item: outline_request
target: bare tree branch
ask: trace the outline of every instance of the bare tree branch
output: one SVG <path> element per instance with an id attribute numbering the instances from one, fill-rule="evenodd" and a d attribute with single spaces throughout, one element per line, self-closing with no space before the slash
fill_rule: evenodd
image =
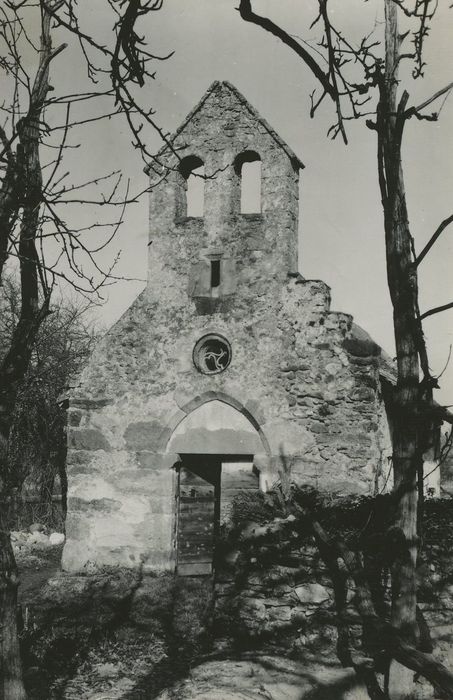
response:
<path id="1" fill-rule="evenodd" d="M 445 86 L 423 102 L 419 106 L 409 108 L 404 115 L 408 118 L 420 112 L 436 100 L 453 89 L 453 82 L 451 82 Z"/>
<path id="2" fill-rule="evenodd" d="M 251 0 L 240 0 L 240 4 L 238 10 L 243 20 L 250 22 L 259 26 L 279 39 L 296 53 L 306 64 L 321 84 L 325 92 L 335 101 L 336 98 L 335 87 L 330 83 L 328 75 L 323 71 L 321 67 L 307 50 L 289 34 L 269 19 L 258 15 L 252 10 Z"/>
<path id="3" fill-rule="evenodd" d="M 423 320 L 428 317 L 438 313 L 440 313 L 451 308 L 453 308 L 453 302 L 451 302 L 444 305 L 433 308 L 425 312 L 421 315 L 420 319 Z"/>
<path id="4" fill-rule="evenodd" d="M 453 215 L 451 215 L 443 220 L 431 238 L 425 246 L 420 254 L 416 257 L 414 265 L 418 266 L 426 256 L 434 245 L 442 233 L 453 221 Z"/>

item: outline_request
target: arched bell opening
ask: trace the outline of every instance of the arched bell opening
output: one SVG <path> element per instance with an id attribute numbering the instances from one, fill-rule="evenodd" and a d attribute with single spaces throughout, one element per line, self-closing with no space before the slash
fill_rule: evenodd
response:
<path id="1" fill-rule="evenodd" d="M 204 216 L 205 178 L 205 168 L 203 160 L 199 157 L 194 155 L 190 155 L 182 159 L 178 168 L 182 190 L 178 199 L 177 213 L 178 217 L 191 217 L 200 218 Z"/>
<path id="2" fill-rule="evenodd" d="M 262 164 L 260 155 L 256 151 L 246 150 L 236 156 L 234 163 L 234 169 L 240 184 L 240 214 L 260 214 L 262 210 L 261 194 L 262 182 Z"/>

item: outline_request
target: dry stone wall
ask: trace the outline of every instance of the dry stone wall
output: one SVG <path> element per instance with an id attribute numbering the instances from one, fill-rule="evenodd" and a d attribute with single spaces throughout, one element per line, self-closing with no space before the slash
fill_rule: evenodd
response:
<path id="1" fill-rule="evenodd" d="M 355 603 L 356 587 L 351 579 L 347 580 L 346 607 L 340 618 L 335 600 L 334 579 L 312 538 L 303 535 L 303 528 L 289 516 L 287 528 L 272 529 L 275 521 L 244 522 L 232 537 L 225 538 L 224 565 L 219 573 L 215 589 L 214 625 L 216 632 L 215 644 L 220 648 L 244 650 L 257 649 L 285 650 L 289 657 L 309 661 L 314 659 L 329 668 L 344 647 L 338 648 L 338 626 L 347 624 L 349 628 L 349 647 L 353 658 L 372 657 L 376 650 L 371 637 L 368 644 Z M 451 670 L 453 663 L 452 641 L 453 569 L 449 546 L 452 537 L 453 501 L 449 499 L 429 499 L 424 506 L 421 543 L 417 572 L 418 606 L 423 618 L 420 628 L 422 650 L 431 654 Z M 390 501 L 372 502 L 358 507 L 360 499 L 340 499 L 346 509 L 335 514 L 335 502 L 330 509 L 318 509 L 317 516 L 330 537 L 339 538 L 355 551 L 365 542 L 364 533 L 374 518 L 383 518 L 381 528 L 392 509 Z M 414 674 L 414 700 L 430 700 L 436 696 L 430 684 L 419 674 Z M 391 597 L 389 580 L 378 613 L 385 618 L 390 619 Z M 384 531 L 381 546 L 375 534 L 375 556 L 382 557 L 380 546 L 388 553 L 392 550 Z M 371 584 L 384 584 L 385 578 L 375 574 Z M 376 666 L 382 673 L 386 665 L 376 657 Z M 371 569 L 373 563 L 369 553 L 363 559 Z M 281 517 L 279 525 L 287 519 Z"/>

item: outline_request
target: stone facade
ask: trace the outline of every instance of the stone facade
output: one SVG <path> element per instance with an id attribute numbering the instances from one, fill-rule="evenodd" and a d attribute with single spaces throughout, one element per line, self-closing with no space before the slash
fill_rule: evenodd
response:
<path id="1" fill-rule="evenodd" d="M 174 136 L 169 147 L 158 155 L 161 167 L 151 172 L 149 267 L 148 286 L 99 343 L 72 394 L 68 416 L 68 513 L 63 568 L 74 573 L 114 565 L 151 570 L 173 570 L 177 562 L 179 471 L 186 455 L 217 455 L 222 465 L 228 460 L 248 463 L 262 490 L 268 488 L 284 470 L 293 480 L 333 492 L 370 494 L 383 487 L 388 477 L 390 445 L 381 380 L 392 372 L 379 347 L 345 313 L 331 312 L 329 287 L 320 280 L 305 280 L 298 272 L 298 174 L 302 164 L 286 144 L 230 84 L 214 83 Z M 241 164 L 259 158 L 261 162 L 261 212 L 241 215 Z M 185 216 L 189 168 L 204 163 L 204 216 Z M 221 345 L 203 346 L 220 357 L 226 347 L 229 364 L 204 373 L 193 351 L 205 336 Z"/>

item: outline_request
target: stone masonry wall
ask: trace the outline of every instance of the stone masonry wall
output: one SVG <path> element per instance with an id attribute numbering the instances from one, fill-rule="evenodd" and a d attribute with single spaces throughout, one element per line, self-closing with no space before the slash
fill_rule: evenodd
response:
<path id="1" fill-rule="evenodd" d="M 262 448 L 252 455 L 264 487 L 272 485 L 282 468 L 291 469 L 294 480 L 334 492 L 372 493 L 384 483 L 390 441 L 379 382 L 382 360 L 378 346 L 353 324 L 350 315 L 330 311 L 330 290 L 323 282 L 304 280 L 297 271 L 298 176 L 295 156 L 235 90 L 222 82 L 213 86 L 172 143 L 179 156 L 194 155 L 204 160 L 206 173 L 204 218 L 181 217 L 180 201 L 185 185 L 175 154 L 162 154 L 170 169 L 152 190 L 150 208 L 149 277 L 146 289 L 99 343 L 71 396 L 68 417 L 68 514 L 63 566 L 67 571 L 89 571 L 115 564 L 149 571 L 174 569 L 175 540 L 175 465 L 180 457 L 166 449 L 173 431 L 190 412 L 207 402 L 223 401 L 248 418 Z M 256 151 L 262 159 L 262 212 L 254 215 L 239 214 L 240 177 L 234 166 L 235 157 L 246 149 Z M 198 340 L 210 332 L 223 336 L 231 344 L 232 360 L 225 372 L 209 375 L 200 373 L 194 365 L 192 351 Z M 219 290 L 210 289 L 206 275 L 212 255 L 220 257 L 223 277 Z M 239 435 L 232 443 L 231 453 L 241 454 Z"/>
<path id="2" fill-rule="evenodd" d="M 225 546 L 225 565 L 217 578 L 214 622 L 218 646 L 243 650 L 271 647 L 286 648 L 287 656 L 309 660 L 315 659 L 329 667 L 337 659 L 338 617 L 332 576 L 310 536 L 304 539 L 295 521 L 289 520 L 286 528 L 273 530 L 271 521 L 266 524 L 249 522 Z M 449 669 L 453 663 L 452 637 L 453 583 L 453 565 L 448 545 L 452 535 L 453 499 L 432 499 L 425 503 L 420 554 L 417 568 L 418 605 L 426 623 L 428 634 L 422 629 L 423 650 L 430 652 Z M 361 621 L 355 606 L 356 589 L 353 580 L 347 581 L 347 606 L 343 619 L 350 627 L 350 644 L 353 658 L 367 656 L 370 652 L 363 640 Z M 414 700 L 426 700 L 436 697 L 429 683 L 415 673 Z M 317 514 L 329 534 L 347 541 L 348 534 L 344 519 L 325 525 L 322 512 Z M 357 524 L 363 529 L 373 516 L 365 510 L 365 521 L 360 517 Z M 390 615 L 391 597 L 389 588 L 383 605 Z M 280 518 L 280 526 L 286 518 Z"/>
<path id="3" fill-rule="evenodd" d="M 215 330 L 229 338 L 234 353 L 231 365 L 224 373 L 212 376 L 200 375 L 192 364 L 191 349 L 199 337 L 213 328 L 213 317 L 186 317 L 177 336 L 168 325 L 168 316 L 151 324 L 145 294 L 107 336 L 94 354 L 84 374 L 82 389 L 73 396 L 69 413 L 69 507 L 64 565 L 71 570 L 71 557 L 89 568 L 101 560 L 106 565 L 138 566 L 142 562 L 149 568 L 172 568 L 174 480 L 173 466 L 179 457 L 164 452 L 172 431 L 189 412 L 206 401 L 222 400 L 251 419 L 262 439 L 262 450 L 253 460 L 270 487 L 285 461 L 294 479 L 329 491 L 371 493 L 382 485 L 390 446 L 379 388 L 379 358 L 377 347 L 369 341 L 353 337 L 350 317 L 328 311 L 328 289 L 320 282 L 306 282 L 296 278 L 286 284 L 286 296 L 280 303 L 277 326 L 272 325 L 266 313 L 255 315 L 254 324 L 216 318 Z M 171 361 L 179 353 L 177 373 Z M 324 298 L 324 311 L 318 301 Z"/>

